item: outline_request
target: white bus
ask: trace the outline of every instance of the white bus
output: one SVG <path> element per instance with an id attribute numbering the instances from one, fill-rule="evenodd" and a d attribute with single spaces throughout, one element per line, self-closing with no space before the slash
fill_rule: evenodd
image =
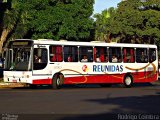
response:
<path id="1" fill-rule="evenodd" d="M 20 39 L 9 42 L 6 52 L 5 64 L 4 77 L 4 82 L 22 83 L 26 83 L 32 85 L 52 85 L 54 89 L 60 88 L 64 84 L 100 84 L 101 86 L 105 86 L 116 83 L 123 84 L 127 87 L 132 87 L 133 83 L 137 83 L 152 82 L 158 80 L 158 64 L 157 47 L 156 45 L 132 44 L 92 42 L 83 42 L 65 41 L 41 40 L 43 39 L 36 40 Z"/>

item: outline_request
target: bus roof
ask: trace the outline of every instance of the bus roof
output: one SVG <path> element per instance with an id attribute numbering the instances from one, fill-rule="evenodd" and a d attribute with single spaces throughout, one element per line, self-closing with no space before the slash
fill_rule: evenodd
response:
<path id="1" fill-rule="evenodd" d="M 40 39 L 36 40 L 33 40 L 34 44 L 49 45 L 70 45 L 85 46 L 100 46 L 104 47 L 102 46 L 106 47 L 104 46 L 111 47 L 109 46 L 117 47 L 121 47 L 119 46 L 124 47 L 135 47 L 142 48 L 140 47 L 146 48 L 144 47 L 148 48 L 147 47 L 153 48 L 157 48 L 157 47 L 156 45 L 148 44 L 139 44 L 123 43 L 111 43 L 99 42 L 95 41 L 95 42 L 93 41 L 89 42 L 85 42 L 71 41 L 63 40 L 57 41 L 50 39 Z M 24 40 L 24 41 L 26 40 L 33 41 L 30 39 L 17 39 L 20 40 Z"/>

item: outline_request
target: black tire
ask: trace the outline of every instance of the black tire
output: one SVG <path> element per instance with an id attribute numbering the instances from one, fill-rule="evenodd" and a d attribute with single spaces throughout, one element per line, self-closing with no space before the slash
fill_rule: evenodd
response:
<path id="1" fill-rule="evenodd" d="M 62 74 L 58 74 L 58 73 L 54 75 L 52 79 L 52 88 L 55 89 L 60 89 L 64 81 L 64 76 Z"/>
<path id="2" fill-rule="evenodd" d="M 133 79 L 131 75 L 126 75 L 124 78 L 124 86 L 127 88 L 129 88 L 133 86 Z"/>

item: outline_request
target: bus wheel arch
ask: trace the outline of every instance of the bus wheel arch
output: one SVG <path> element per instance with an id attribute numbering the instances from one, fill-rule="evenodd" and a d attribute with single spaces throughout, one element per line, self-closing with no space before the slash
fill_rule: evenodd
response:
<path id="1" fill-rule="evenodd" d="M 52 78 L 52 88 L 55 89 L 61 89 L 59 88 L 63 85 L 64 81 L 64 75 L 61 73 L 55 73 Z"/>
<path id="2" fill-rule="evenodd" d="M 123 83 L 125 87 L 129 88 L 133 86 L 133 75 L 132 77 L 131 73 L 128 73 L 124 75 Z"/>

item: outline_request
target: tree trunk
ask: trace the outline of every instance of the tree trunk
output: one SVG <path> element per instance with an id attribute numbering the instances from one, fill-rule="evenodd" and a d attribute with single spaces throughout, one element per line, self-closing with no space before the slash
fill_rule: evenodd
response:
<path id="1" fill-rule="evenodd" d="M 6 40 L 7 37 L 9 33 L 9 30 L 5 29 L 2 31 L 2 32 L 0 40 L 0 54 L 2 54 L 3 50 L 2 52 L 3 44 Z"/>

